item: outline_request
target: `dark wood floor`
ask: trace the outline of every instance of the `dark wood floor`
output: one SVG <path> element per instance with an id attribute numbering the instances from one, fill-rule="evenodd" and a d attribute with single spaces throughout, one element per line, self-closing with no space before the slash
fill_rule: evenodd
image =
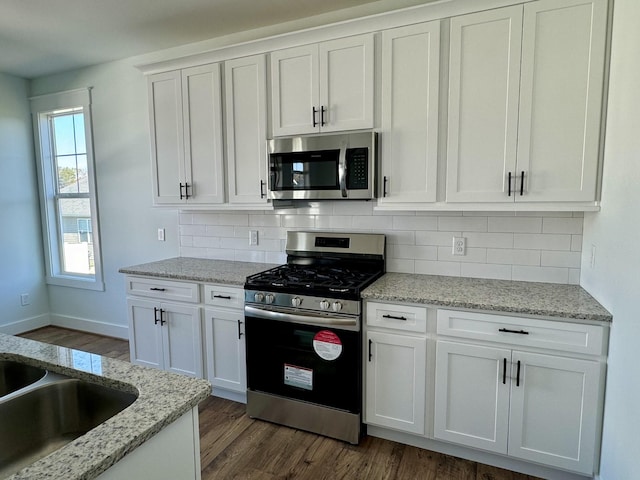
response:
<path id="1" fill-rule="evenodd" d="M 244 405 L 215 397 L 210 397 L 199 406 L 200 423 L 202 480 L 248 479 L 255 480 L 283 480 L 288 479 L 311 480 L 336 479 L 363 480 L 537 480 L 532 477 L 373 437 L 365 437 L 358 447 L 316 435 L 251 419 L 246 416 Z M 47 327 L 20 335 L 23 337 L 129 361 L 128 341 L 55 327 Z"/>

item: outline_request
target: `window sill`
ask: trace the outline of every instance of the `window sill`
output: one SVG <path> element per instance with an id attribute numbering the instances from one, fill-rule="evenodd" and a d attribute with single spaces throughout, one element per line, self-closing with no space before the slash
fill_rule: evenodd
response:
<path id="1" fill-rule="evenodd" d="M 103 281 L 94 279 L 84 279 L 76 277 L 66 276 L 54 276 L 56 277 L 47 276 L 46 281 L 47 284 L 52 285 L 99 291 L 104 291 L 105 289 Z"/>

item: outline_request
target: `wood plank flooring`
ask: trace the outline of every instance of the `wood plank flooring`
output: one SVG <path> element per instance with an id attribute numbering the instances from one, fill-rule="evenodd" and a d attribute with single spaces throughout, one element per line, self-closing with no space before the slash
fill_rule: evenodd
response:
<path id="1" fill-rule="evenodd" d="M 365 437 L 359 445 L 355 446 L 309 433 L 250 419 L 245 414 L 245 405 L 215 397 L 210 397 L 199 406 L 200 421 L 202 480 L 244 479 L 249 480 L 366 480 L 539 480 L 533 477 L 373 437 Z M 128 341 L 56 327 L 45 327 L 19 336 L 129 361 Z"/>

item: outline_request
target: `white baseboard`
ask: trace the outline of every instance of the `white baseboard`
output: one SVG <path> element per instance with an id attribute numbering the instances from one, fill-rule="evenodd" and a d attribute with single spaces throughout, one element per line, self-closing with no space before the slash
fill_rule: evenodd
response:
<path id="1" fill-rule="evenodd" d="M 0 333 L 11 335 L 16 335 L 40 328 L 50 325 L 51 323 L 49 314 L 42 314 L 40 315 L 24 319 L 23 319 L 0 326 Z"/>
<path id="2" fill-rule="evenodd" d="M 97 334 L 123 339 L 128 340 L 128 327 L 126 326 L 97 321 L 83 318 L 51 314 L 50 317 L 50 325 L 62 327 Z"/>
<path id="3" fill-rule="evenodd" d="M 246 396 L 246 392 L 241 393 L 223 389 L 216 387 L 212 387 L 212 395 L 218 397 L 234 401 L 240 403 L 247 404 Z"/>

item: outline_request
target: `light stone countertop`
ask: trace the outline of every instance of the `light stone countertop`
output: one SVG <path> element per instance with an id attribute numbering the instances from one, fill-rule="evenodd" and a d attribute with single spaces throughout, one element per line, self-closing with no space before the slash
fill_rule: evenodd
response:
<path id="1" fill-rule="evenodd" d="M 273 264 L 229 261 L 184 257 L 176 257 L 168 259 L 143 264 L 120 268 L 119 272 L 124 274 L 147 276 L 178 280 L 183 280 L 207 283 L 216 283 L 243 286 L 245 282 L 246 277 L 277 266 Z"/>
<path id="2" fill-rule="evenodd" d="M 363 291 L 362 298 L 370 300 L 425 304 L 460 309 L 469 309 L 512 313 L 516 314 L 604 322 L 612 322 L 612 315 L 580 286 L 559 284 L 483 279 L 475 278 L 393 273 L 387 273 Z"/>
<path id="3" fill-rule="evenodd" d="M 9 477 L 10 480 L 24 480 L 28 479 L 85 480 L 94 479 L 129 453 L 196 406 L 211 394 L 211 386 L 208 381 L 183 376 L 89 353 L 8 335 L 0 334 L 0 359 L 13 360 L 44 368 L 48 370 L 102 385 L 138 394 L 138 398 L 129 407 L 65 446 Z"/>

